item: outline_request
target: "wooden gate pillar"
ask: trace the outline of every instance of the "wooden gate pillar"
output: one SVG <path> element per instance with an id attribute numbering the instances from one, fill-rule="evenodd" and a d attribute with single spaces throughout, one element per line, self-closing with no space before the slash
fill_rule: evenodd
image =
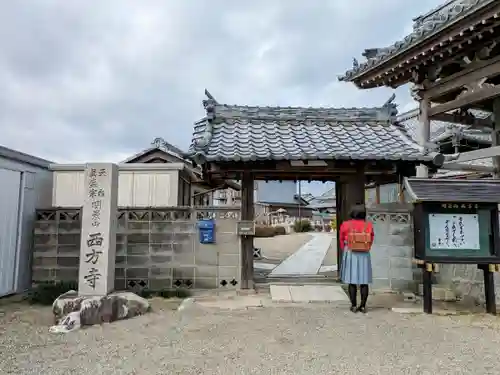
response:
<path id="1" fill-rule="evenodd" d="M 349 214 L 353 205 L 360 204 L 365 204 L 365 177 L 363 168 L 359 168 L 355 174 L 336 182 L 337 226 L 337 256 L 339 275 L 341 267 L 342 253 L 340 249 L 340 227 L 343 222 L 349 219 Z"/>
<path id="2" fill-rule="evenodd" d="M 240 236 L 241 252 L 241 289 L 252 289 L 254 286 L 254 267 L 253 250 L 254 246 L 253 241 L 254 236 Z M 254 179 L 251 172 L 245 172 L 242 177 L 241 192 L 241 220 L 252 221 L 255 219 L 254 204 Z"/>
<path id="3" fill-rule="evenodd" d="M 493 99 L 493 115 L 494 121 L 492 135 L 492 147 L 500 145 L 500 97 L 496 97 L 498 98 Z M 495 156 L 497 157 L 493 157 L 493 165 L 496 169 L 494 176 L 496 179 L 500 178 L 500 156 Z"/>
<path id="4" fill-rule="evenodd" d="M 335 182 L 336 202 L 336 219 L 337 251 L 337 261 L 338 277 L 340 278 L 341 257 L 340 242 L 340 227 L 344 217 L 344 202 L 343 189 L 342 187 L 344 183 L 340 180 Z"/>

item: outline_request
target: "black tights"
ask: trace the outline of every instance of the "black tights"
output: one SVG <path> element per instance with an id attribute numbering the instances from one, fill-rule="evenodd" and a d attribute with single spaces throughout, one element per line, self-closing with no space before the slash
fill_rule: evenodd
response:
<path id="1" fill-rule="evenodd" d="M 357 307 L 357 285 L 355 284 L 349 284 L 348 286 L 349 298 L 353 307 Z M 361 286 L 360 284 L 361 303 L 359 307 L 363 308 L 366 307 L 366 303 L 368 298 L 369 290 L 369 288 L 367 284 L 362 284 Z"/>

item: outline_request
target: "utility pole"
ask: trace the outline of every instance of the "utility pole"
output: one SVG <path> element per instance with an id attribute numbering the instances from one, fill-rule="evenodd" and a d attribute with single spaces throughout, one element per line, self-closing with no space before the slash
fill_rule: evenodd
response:
<path id="1" fill-rule="evenodd" d="M 299 202 L 298 211 L 299 221 L 301 221 L 301 214 L 302 216 L 301 207 L 302 202 L 301 193 L 301 180 L 298 180 L 298 190 Z"/>

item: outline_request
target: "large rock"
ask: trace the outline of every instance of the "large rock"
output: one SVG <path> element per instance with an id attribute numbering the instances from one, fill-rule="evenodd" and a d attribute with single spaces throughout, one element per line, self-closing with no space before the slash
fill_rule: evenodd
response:
<path id="1" fill-rule="evenodd" d="M 77 329 L 81 326 L 113 322 L 113 321 L 131 318 L 148 312 L 150 305 L 147 300 L 130 292 L 115 292 L 103 297 L 98 296 L 92 297 L 88 297 L 79 296 L 76 291 L 70 291 L 63 294 L 56 299 L 53 304 L 53 312 L 56 326 L 51 328 L 51 332 L 68 332 Z"/>

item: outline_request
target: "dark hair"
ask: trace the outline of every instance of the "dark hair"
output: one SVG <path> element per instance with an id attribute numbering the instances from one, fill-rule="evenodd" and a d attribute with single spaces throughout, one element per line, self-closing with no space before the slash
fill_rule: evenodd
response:
<path id="1" fill-rule="evenodd" d="M 349 215 L 351 219 L 365 220 L 366 218 L 366 210 L 365 205 L 361 204 L 359 204 L 352 206 L 352 207 Z"/>

